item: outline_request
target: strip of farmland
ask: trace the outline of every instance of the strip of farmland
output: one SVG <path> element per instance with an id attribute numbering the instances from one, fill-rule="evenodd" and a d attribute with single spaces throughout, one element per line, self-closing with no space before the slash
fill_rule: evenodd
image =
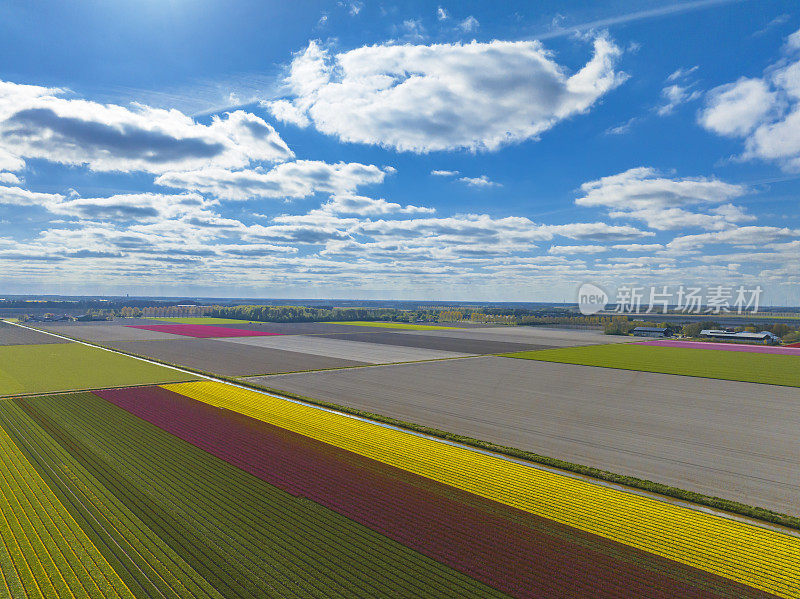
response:
<path id="1" fill-rule="evenodd" d="M 143 525 L 143 531 L 123 537 L 135 544 L 150 531 L 208 587 L 224 597 L 373 597 L 377 596 L 500 597 L 504 594 L 302 497 L 296 497 L 148 423 L 90 393 L 19 399 L 5 402 L 3 414 L 10 411 L 20 429 L 40 431 L 14 440 L 24 446 L 34 441 L 52 448 L 36 466 L 62 468 L 60 460 L 64 455 L 97 481 L 90 491 L 105 495 L 101 505 L 123 506 Z M 141 553 L 133 555 L 134 564 L 144 570 L 159 566 Z M 63 478 L 48 482 L 67 495 L 75 484 Z M 169 593 L 171 587 L 163 585 L 166 597 L 192 597 L 189 591 Z M 140 589 L 136 596 L 162 596 L 155 589 Z M 165 573 L 185 571 L 173 564 Z M 141 584 L 159 581 L 150 574 Z M 128 567 L 129 578 L 134 578 L 135 568 Z"/>
<path id="2" fill-rule="evenodd" d="M 325 339 L 356 342 L 362 342 L 390 346 L 425 349 L 433 351 L 445 351 L 466 354 L 483 354 L 522 351 L 526 350 L 548 348 L 553 346 L 530 343 L 512 343 L 503 341 L 485 340 L 465 338 L 457 338 L 449 336 L 437 336 L 430 334 L 410 334 L 406 331 L 387 332 L 359 332 L 328 334 L 316 337 Z"/>
<path id="3" fill-rule="evenodd" d="M 0 346 L 0 395 L 8 395 L 62 391 L 186 380 L 196 378 L 171 369 L 133 359 L 129 357 L 76 343 Z"/>
<path id="4" fill-rule="evenodd" d="M 164 386 L 169 389 L 210 404 L 236 411 L 487 498 L 695 567 L 782 597 L 800 597 L 800 538 L 666 503 L 553 473 L 334 413 L 324 411 L 220 383 L 200 382 Z"/>
<path id="5" fill-rule="evenodd" d="M 176 324 L 189 324 L 212 325 L 223 325 L 248 323 L 250 321 L 238 319 L 221 318 L 213 317 L 151 317 L 150 320 L 161 321 Z"/>
<path id="6" fill-rule="evenodd" d="M 162 597 L 168 599 L 180 599 L 185 597 L 221 599 L 220 595 L 196 572 L 71 455 L 50 434 L 59 434 L 56 428 L 47 432 L 35 422 L 13 401 L 0 402 L 0 422 L 42 478 L 123 581 L 125 586 L 138 597 Z M 35 597 L 35 579 L 24 590 Z M 79 401 L 89 394 L 75 394 L 71 398 Z"/>
<path id="7" fill-rule="evenodd" d="M 265 331 L 254 331 L 243 329 L 209 325 L 189 324 L 159 324 L 157 325 L 126 325 L 127 327 L 151 331 L 198 338 L 239 337 L 264 336 L 280 335 L 282 333 L 277 333 Z"/>
<path id="8" fill-rule="evenodd" d="M 126 352 L 225 376 L 242 376 L 361 366 L 368 363 L 354 360 L 289 351 L 236 343 L 227 343 L 219 339 L 203 339 L 186 338 L 180 339 L 149 341 L 119 342 L 108 343 L 107 346 Z M 262 336 L 257 339 L 270 339 Z"/>
<path id="9" fill-rule="evenodd" d="M 642 597 L 695 595 L 705 590 L 704 596 L 761 596 L 753 590 L 709 574 L 490 501 L 229 410 L 221 410 L 159 387 L 95 391 L 99 396 L 294 495 L 306 497 L 452 567 L 515 596 L 610 597 L 628 594 Z"/>
<path id="10" fill-rule="evenodd" d="M 13 442 L 4 429 L 0 426 L 0 499 L 0 582 L 0 594 L 10 598 L 37 597 L 102 597 L 124 599 L 135 597 L 129 589 Z"/>
<path id="11" fill-rule="evenodd" d="M 800 387 L 800 356 L 790 355 L 774 355 L 690 348 L 663 347 L 635 343 L 609 345 L 562 348 L 506 354 L 507 357 L 641 371 L 790 386 Z"/>
<path id="12" fill-rule="evenodd" d="M 453 329 L 426 332 L 420 331 L 402 331 L 403 335 L 414 336 L 448 337 L 453 338 L 504 342 L 555 347 L 561 347 L 617 343 L 627 343 L 635 340 L 635 338 L 611 335 L 606 335 L 600 330 L 593 329 L 583 330 L 556 328 L 550 328 L 539 326 L 499 326 L 495 327 L 476 327 L 464 329 Z"/>
<path id="13" fill-rule="evenodd" d="M 433 325 L 421 325 L 409 323 L 393 322 L 359 321 L 332 321 L 331 324 L 335 324 L 352 326 L 382 328 L 425 331 L 440 330 L 445 330 L 454 328 L 458 328 L 457 323 L 451 326 Z"/>
<path id="14" fill-rule="evenodd" d="M 52 327 L 48 329 L 58 334 L 62 334 L 68 337 L 99 343 L 122 341 L 136 341 L 145 340 L 176 339 L 187 340 L 191 337 L 180 337 L 167 333 L 142 329 L 131 326 L 121 326 L 113 324 L 101 325 L 87 324 L 73 324 L 58 328 Z M 50 336 L 53 340 L 58 338 Z"/>
<path id="15" fill-rule="evenodd" d="M 796 424 L 800 419 L 800 392 L 797 388 L 760 385 L 749 383 L 488 356 L 469 359 L 252 378 L 247 381 L 272 388 L 546 456 L 692 491 L 800 517 L 800 443 Z"/>
<path id="16" fill-rule="evenodd" d="M 272 338 L 240 338 L 220 340 L 230 343 L 284 350 L 311 355 L 316 355 L 374 364 L 429 360 L 469 356 L 469 351 L 463 353 L 416 347 L 405 347 L 379 343 L 370 343 L 372 333 L 354 340 L 332 339 L 325 336 L 283 336 Z"/>
<path id="17" fill-rule="evenodd" d="M 67 343 L 69 341 L 27 329 L 0 321 L 0 346 L 21 345 L 47 344 L 56 343 Z"/>
<path id="18" fill-rule="evenodd" d="M 664 347 L 687 348 L 754 353 L 787 355 L 800 357 L 800 348 L 790 347 L 792 346 L 781 347 L 718 342 L 701 342 L 658 339 L 639 343 L 636 345 L 659 346 Z"/>

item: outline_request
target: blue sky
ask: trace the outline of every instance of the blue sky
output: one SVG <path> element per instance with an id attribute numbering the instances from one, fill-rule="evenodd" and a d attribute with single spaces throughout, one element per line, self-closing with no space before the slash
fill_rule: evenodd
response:
<path id="1" fill-rule="evenodd" d="M 0 293 L 31 293 L 571 301 L 580 283 L 592 282 L 612 289 L 620 285 L 762 285 L 767 303 L 797 305 L 800 280 L 800 15 L 795 2 L 513 2 L 405 3 L 358 1 L 293 3 L 198 0 L 37 3 L 0 1 Z"/>

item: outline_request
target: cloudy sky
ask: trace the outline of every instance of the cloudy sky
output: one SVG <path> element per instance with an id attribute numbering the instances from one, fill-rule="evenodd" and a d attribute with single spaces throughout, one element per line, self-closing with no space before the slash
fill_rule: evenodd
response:
<path id="1" fill-rule="evenodd" d="M 572 301 L 578 285 L 761 284 L 767 303 L 800 305 L 800 14 L 795 1 L 598 2 L 446 2 L 147 0 L 45 2 L 0 0 L 0 293 L 195 295 L 227 297 L 392 298 L 439 300 Z"/>

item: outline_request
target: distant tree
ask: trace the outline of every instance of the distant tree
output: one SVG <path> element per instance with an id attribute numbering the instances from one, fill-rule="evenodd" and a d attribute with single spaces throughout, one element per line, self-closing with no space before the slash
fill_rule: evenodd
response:
<path id="1" fill-rule="evenodd" d="M 791 327 L 789 325 L 782 323 L 775 323 L 767 330 L 771 330 L 772 333 L 779 337 L 783 337 L 792 331 Z"/>
<path id="2" fill-rule="evenodd" d="M 795 343 L 800 342 L 800 331 L 794 331 L 788 333 L 781 338 L 784 343 Z"/>

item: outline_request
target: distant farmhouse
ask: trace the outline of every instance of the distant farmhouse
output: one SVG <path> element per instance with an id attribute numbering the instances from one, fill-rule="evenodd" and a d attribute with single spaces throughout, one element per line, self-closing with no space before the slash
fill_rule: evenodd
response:
<path id="1" fill-rule="evenodd" d="M 700 331 L 700 337 L 718 340 L 722 340 L 741 343 L 749 343 L 768 344 L 772 345 L 780 343 L 780 338 L 771 332 L 765 331 L 755 333 L 751 332 L 737 332 L 709 329 Z"/>
<path id="2" fill-rule="evenodd" d="M 635 327 L 632 332 L 633 336 L 648 337 L 664 337 L 668 334 L 668 329 L 664 327 Z"/>

